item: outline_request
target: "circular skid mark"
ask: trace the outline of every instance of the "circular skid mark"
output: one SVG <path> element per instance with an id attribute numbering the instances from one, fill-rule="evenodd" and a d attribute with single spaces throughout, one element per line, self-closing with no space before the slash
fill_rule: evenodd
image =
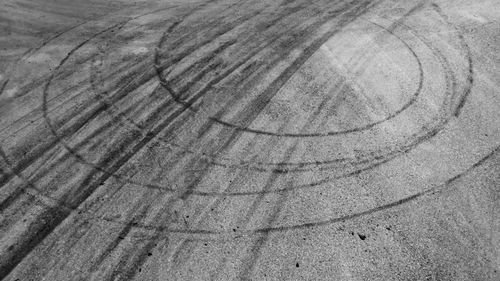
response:
<path id="1" fill-rule="evenodd" d="M 500 146 L 498 146 L 481 159 L 475 163 L 466 170 L 449 179 L 443 183 L 435 185 L 427 189 L 404 198 L 381 205 L 377 207 L 358 212 L 314 222 L 310 222 L 293 225 L 264 227 L 262 228 L 237 230 L 236 233 L 232 230 L 195 229 L 189 228 L 170 228 L 166 226 L 151 225 L 138 222 L 122 222 L 109 219 L 105 217 L 92 217 L 89 219 L 98 220 L 103 220 L 107 222 L 127 225 L 131 225 L 132 227 L 147 230 L 152 230 L 160 232 L 188 234 L 189 235 L 208 235 L 225 236 L 229 239 L 233 239 L 247 236 L 277 232 L 283 232 L 309 228 L 319 227 L 351 220 L 388 210 L 417 200 L 430 195 L 438 194 L 450 187 L 453 183 L 462 178 L 500 151 Z"/>
<path id="2" fill-rule="evenodd" d="M 240 166 L 244 168 L 265 171 L 274 171 L 280 173 L 284 173 L 296 171 L 303 171 L 318 170 L 318 166 L 323 166 L 330 165 L 334 163 L 356 162 L 366 162 L 369 158 L 374 159 L 382 159 L 384 153 L 387 153 L 387 149 L 379 151 L 380 152 L 372 151 L 368 153 L 368 157 L 358 156 L 353 160 L 352 158 L 336 159 L 328 161 L 292 162 L 281 162 L 277 163 L 267 162 L 254 162 L 236 161 L 219 157 L 222 161 L 214 161 L 216 165 L 236 167 Z M 158 73 L 160 82 L 165 89 L 171 93 L 174 98 L 182 105 L 191 109 L 196 112 L 199 108 L 193 107 L 193 102 L 187 102 L 179 99 L 166 80 Z M 439 50 L 423 40 L 418 34 L 415 34 L 417 38 L 430 48 L 438 59 L 443 64 L 443 68 L 449 70 L 450 68 L 448 61 Z M 424 131 L 414 135 L 413 138 L 421 138 L 425 140 L 424 135 L 428 132 L 427 136 L 432 137 L 437 132 L 433 129 L 439 127 L 441 128 L 446 124 L 447 120 L 444 122 L 439 122 L 434 127 L 430 126 L 424 126 Z M 454 81 L 452 82 L 454 88 L 456 83 L 452 72 L 450 71 L 448 79 Z M 405 144 L 400 146 L 402 147 L 389 152 L 390 153 L 396 151 L 404 151 Z M 452 117 L 449 112 L 445 112 L 446 120 Z M 197 153 L 209 158 L 214 156 L 209 154 Z M 160 65 L 159 60 L 156 62 L 157 72 L 160 72 L 158 65 Z M 411 139 L 406 146 L 411 146 L 413 141 Z M 455 88 L 450 95 L 455 95 Z M 331 167 L 323 167 L 326 169 L 331 169 Z M 224 163 L 226 159 L 230 163 Z M 182 145 L 175 144 L 175 146 L 180 146 Z M 377 25 L 384 28 L 378 24 L 372 23 Z M 264 166 L 272 166 L 271 168 Z M 472 66 L 470 63 L 470 69 Z"/>
<path id="3" fill-rule="evenodd" d="M 309 133 L 305 134 L 299 133 L 278 133 L 269 131 L 252 129 L 228 122 L 214 116 L 208 112 L 205 112 L 202 107 L 196 107 L 193 101 L 188 101 L 179 97 L 182 96 L 173 89 L 168 81 L 162 75 L 162 69 L 167 68 L 167 67 L 161 65 L 159 51 L 162 47 L 164 39 L 170 31 L 166 32 L 159 43 L 158 47 L 155 51 L 155 66 L 160 83 L 174 99 L 178 103 L 186 107 L 191 111 L 195 113 L 200 112 L 210 120 L 217 124 L 229 127 L 237 131 L 280 137 L 303 138 L 332 136 L 365 131 L 370 129 L 384 122 L 391 120 L 415 103 L 422 89 L 424 77 L 421 60 L 419 58 L 412 47 L 403 39 L 387 28 L 373 22 L 368 22 L 379 28 L 402 43 L 417 63 L 419 74 L 419 79 L 416 90 L 411 94 L 411 98 L 397 110 L 384 118 L 360 127 L 345 130 L 341 130 L 318 133 Z M 283 82 L 277 90 L 278 92 L 285 85 L 288 83 L 288 79 Z M 288 77 L 291 78 L 295 72 Z"/>
<path id="4" fill-rule="evenodd" d="M 500 146 L 498 146 L 466 170 L 449 179 L 445 182 L 422 191 L 395 201 L 390 202 L 371 209 L 325 220 L 292 225 L 267 227 L 254 229 L 233 231 L 227 230 L 222 231 L 207 229 L 177 228 L 170 228 L 166 226 L 151 225 L 133 221 L 131 222 L 123 222 L 116 220 L 110 219 L 104 216 L 98 216 L 96 212 L 90 214 L 88 210 L 77 207 L 73 207 L 52 198 L 44 196 L 40 198 L 40 194 L 28 193 L 45 206 L 62 208 L 69 213 L 77 210 L 79 214 L 85 214 L 84 217 L 79 218 L 79 220 L 92 221 L 102 221 L 130 226 L 136 228 L 161 232 L 186 234 L 191 235 L 206 235 L 227 236 L 228 239 L 233 239 L 248 236 L 276 232 L 283 232 L 301 229 L 319 227 L 323 226 L 355 219 L 388 210 L 408 203 L 429 195 L 437 194 L 449 187 L 451 184 L 465 176 L 470 172 L 481 165 L 500 151 Z M 38 190 L 30 181 L 21 175 L 16 173 L 19 178 L 25 182 L 26 187 L 23 187 L 23 193 L 27 188 Z M 0 146 L 0 156 L 9 166 L 11 164 Z"/>
<path id="5" fill-rule="evenodd" d="M 234 159 L 223 157 L 202 152 L 196 152 L 176 142 L 170 142 L 159 136 L 159 140 L 164 141 L 166 145 L 176 147 L 190 153 L 196 153 L 201 157 L 207 158 L 215 165 L 231 168 L 239 168 L 265 172 L 270 171 L 278 173 L 284 173 L 323 170 L 330 170 L 332 164 L 342 164 L 365 163 L 369 161 L 380 160 L 396 152 L 407 151 L 407 148 L 416 145 L 414 139 L 421 141 L 436 134 L 434 128 L 438 127 L 442 128 L 443 123 L 438 123 L 437 127 L 427 126 L 426 131 L 421 132 L 412 136 L 413 139 L 409 140 L 406 144 L 402 144 L 394 150 L 387 149 L 383 149 L 379 151 L 371 151 L 364 155 L 356 155 L 355 159 L 351 158 L 353 157 L 330 160 L 303 162 L 260 162 L 254 161 L 250 162 L 246 161 L 234 161 Z M 127 123 L 131 124 L 136 129 L 143 130 L 133 120 L 125 117 Z M 161 84 L 169 90 L 170 88 L 164 78 L 160 78 Z M 419 90 L 422 86 L 423 74 L 420 74 L 421 79 L 419 83 Z M 415 101 L 418 94 L 417 90 L 412 100 Z M 444 67 L 449 69 L 449 65 Z"/>
<path id="6" fill-rule="evenodd" d="M 301 169 L 305 166 L 313 166 L 315 170 L 317 166 L 331 164 L 331 161 L 319 161 L 296 163 L 275 163 L 255 162 L 249 163 L 245 162 L 233 163 L 225 164 L 227 163 L 221 163 L 214 161 L 215 165 L 235 167 L 239 167 L 247 169 L 252 169 L 256 170 L 267 171 L 271 170 L 280 173 L 284 173 L 288 172 L 309 170 L 311 169 Z M 210 158 L 217 157 L 205 153 L 201 153 L 200 157 L 205 157 Z M 264 165 L 278 166 L 270 169 L 264 167 L 254 167 L 258 165 Z M 349 158 L 345 158 L 333 162 L 342 162 L 352 160 Z M 141 128 L 135 124 L 133 124 L 133 120 L 126 120 L 131 122 L 135 127 Z M 170 145 L 183 148 L 175 143 L 170 144 Z M 297 168 L 295 169 L 286 166 L 297 166 Z M 192 151 L 186 148 L 186 151 L 191 153 Z M 375 158 L 382 158 L 378 154 Z M 360 161 L 366 162 L 366 158 Z M 114 106 L 108 103 L 107 106 Z M 227 160 L 232 161 L 229 159 L 222 159 Z M 173 29 L 172 27 L 168 29 Z M 330 167 L 325 168 L 329 169 Z"/>
<path id="7" fill-rule="evenodd" d="M 242 235 L 247 235 L 280 231 L 285 231 L 303 228 L 314 227 L 356 218 L 385 210 L 417 199 L 427 194 L 430 194 L 438 191 L 445 187 L 449 183 L 461 177 L 465 172 L 447 181 L 446 183 L 415 194 L 397 201 L 365 211 L 353 214 L 331 219 L 325 221 L 301 224 L 301 225 L 277 227 L 272 227 L 249 230 L 241 232 Z M 228 234 L 225 232 L 218 232 L 210 230 L 172 229 L 149 225 L 142 225 L 139 223 L 133 223 L 133 227 L 141 227 L 147 229 L 152 229 L 160 231 L 185 233 L 192 234 L 217 234 L 215 235 Z M 64 144 L 63 146 L 80 161 L 85 164 L 92 164 L 88 163 L 85 163 L 84 159 L 75 152 L 74 152 L 72 148 Z M 499 148 L 497 148 L 484 158 L 472 166 L 468 171 L 478 166 L 498 151 Z M 58 202 L 58 206 L 64 207 L 70 210 L 89 211 L 76 208 L 67 207 L 64 202 Z M 228 196 L 228 194 L 220 193 L 206 193 L 205 195 L 212 196 Z M 3 151 L 0 156 L 10 165 L 10 163 Z M 27 183 L 27 188 L 38 190 L 35 186 L 28 182 Z M 120 180 L 124 180 L 121 177 L 112 173 L 108 174 Z M 76 49 L 68 54 L 68 58 L 71 55 L 84 44 L 80 44 Z M 247 195 L 247 193 L 234 193 L 233 196 Z M 94 217 L 90 219 L 102 219 L 108 221 L 106 218 Z M 439 131 L 432 131 L 431 136 L 435 135 Z M 51 127 L 54 133 L 57 137 L 57 131 Z M 67 59 L 66 57 L 61 63 L 62 66 Z M 137 183 L 139 185 L 148 187 L 148 185 Z M 50 81 L 46 87 L 47 92 L 49 87 Z M 269 192 L 279 192 L 281 191 L 271 190 Z M 27 180 L 21 175 L 19 176 L 24 180 Z M 197 191 L 193 191 L 192 194 L 196 194 Z M 202 192 L 197 195 L 204 195 Z M 176 190 L 167 190 L 171 192 Z M 123 222 L 115 221 L 117 223 L 121 223 Z M 95 167 L 96 169 L 100 169 L 99 167 Z M 469 82 L 472 83 L 472 78 Z M 253 194 L 260 194 L 258 193 L 250 193 Z M 35 196 L 41 196 L 39 194 Z"/>
<path id="8" fill-rule="evenodd" d="M 500 146 L 497 146 L 485 156 L 476 162 L 464 171 L 445 181 L 439 184 L 436 184 L 427 189 L 409 196 L 363 211 L 324 220 L 293 225 L 268 227 L 236 231 L 228 230 L 195 229 L 189 228 L 170 228 L 166 226 L 162 226 L 143 224 L 136 222 L 131 223 L 134 227 L 163 232 L 188 234 L 195 235 L 218 235 L 227 236 L 233 238 L 237 238 L 245 236 L 275 232 L 281 232 L 323 226 L 355 219 L 391 209 L 411 202 L 424 197 L 440 193 L 448 188 L 453 184 L 481 165 L 496 154 L 500 152 Z M 121 223 L 103 218 L 106 221 L 114 223 Z"/>
<path id="9" fill-rule="evenodd" d="M 290 191 L 296 189 L 308 188 L 323 184 L 333 180 L 358 174 L 376 167 L 389 161 L 400 155 L 409 151 L 420 143 L 436 135 L 447 123 L 451 115 L 447 115 L 448 119 L 443 119 L 439 121 L 437 126 L 429 128 L 420 135 L 413 135 L 408 143 L 398 147 L 394 150 L 384 154 L 378 154 L 370 151 L 367 158 L 359 158 L 355 164 L 362 166 L 338 175 L 329 176 L 311 183 L 263 191 L 214 192 L 190 191 L 190 195 L 207 196 L 239 196 L 269 193 L 278 193 Z M 277 173 L 285 173 L 299 171 L 304 171 L 319 170 L 307 168 L 309 165 L 314 167 L 336 163 L 346 166 L 350 164 L 348 159 L 336 159 L 331 161 L 295 163 L 244 163 L 232 164 L 220 163 L 214 160 L 208 163 L 231 168 L 241 168 L 266 172 L 271 171 Z M 103 173 L 130 184 L 163 191 L 168 192 L 176 192 L 176 190 L 163 185 L 135 181 L 108 171 L 105 167 L 89 162 L 72 147 L 63 140 L 63 137 L 59 136 L 56 129 L 51 124 L 48 114 L 46 117 L 53 134 L 56 136 L 65 149 L 78 159 L 82 163 L 90 166 Z M 102 94 L 98 93 L 101 102 L 105 103 L 107 110 L 115 106 L 111 103 L 107 103 Z M 136 124 L 131 119 L 127 118 L 130 123 L 143 134 L 144 137 L 148 137 L 148 134 L 141 131 L 140 125 Z M 270 169 L 266 167 L 255 167 L 256 164 L 261 164 L 275 166 Z M 436 50 L 435 56 L 440 55 L 445 64 L 447 63 L 446 58 Z M 49 87 L 44 94 L 45 99 Z M 428 44 L 428 48 L 434 48 Z M 447 65 L 444 69 L 450 69 Z M 325 170 L 331 167 L 324 167 Z M 176 145 L 178 148 L 183 146 Z M 210 169 L 209 165 L 206 169 Z M 48 82 L 47 86 L 51 85 Z"/>

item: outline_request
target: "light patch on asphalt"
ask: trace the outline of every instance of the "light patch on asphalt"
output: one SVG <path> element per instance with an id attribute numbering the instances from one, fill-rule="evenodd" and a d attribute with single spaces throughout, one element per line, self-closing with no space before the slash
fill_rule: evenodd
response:
<path id="1" fill-rule="evenodd" d="M 141 46 L 126 46 L 121 49 L 121 52 L 127 54 L 133 54 L 137 55 L 142 54 L 149 52 L 149 50 L 147 47 Z"/>

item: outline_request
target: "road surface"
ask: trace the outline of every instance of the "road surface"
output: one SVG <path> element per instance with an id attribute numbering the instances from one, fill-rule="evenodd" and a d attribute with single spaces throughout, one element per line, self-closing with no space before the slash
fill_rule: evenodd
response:
<path id="1" fill-rule="evenodd" d="M 174 0 L 136 1 L 2 0 L 0 10 L 0 279 L 9 280 L 500 280 L 500 2 L 496 0 L 427 1 L 365 0 L 278 0 Z"/>

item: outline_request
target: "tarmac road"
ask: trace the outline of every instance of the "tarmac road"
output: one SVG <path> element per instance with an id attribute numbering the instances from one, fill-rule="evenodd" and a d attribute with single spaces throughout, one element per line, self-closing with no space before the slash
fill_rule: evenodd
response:
<path id="1" fill-rule="evenodd" d="M 283 0 L 135 1 L 3 0 L 0 7 L 0 280 L 500 280 L 500 56 L 500 2 L 493 0 L 428 1 L 364 0 Z"/>

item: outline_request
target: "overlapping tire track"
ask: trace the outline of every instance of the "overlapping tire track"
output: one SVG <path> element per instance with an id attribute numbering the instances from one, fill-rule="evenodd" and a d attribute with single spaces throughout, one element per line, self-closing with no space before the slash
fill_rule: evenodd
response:
<path id="1" fill-rule="evenodd" d="M 48 231 L 42 233 L 38 232 L 38 239 L 32 240 L 30 244 L 24 247 L 25 251 L 16 250 L 17 256 L 12 259 L 10 259 L 10 263 L 6 265 L 7 271 L 13 268 L 22 257 L 36 244 L 43 239 L 43 237 L 49 233 L 51 228 L 46 225 L 41 226 Z M 46 119 L 48 118 L 46 108 L 47 110 L 46 99 L 47 93 L 50 86 L 50 81 L 55 76 L 53 74 L 51 78 L 45 87 L 43 100 L 44 116 L 53 134 L 57 136 L 56 126 Z M 46 214 L 51 214 L 49 215 L 53 218 L 52 222 L 55 222 L 51 225 L 58 225 L 69 213 L 65 212 L 63 213 L 59 212 L 53 213 L 54 209 L 50 209 Z M 78 49 L 84 45 L 93 38 L 91 38 L 79 44 L 76 48 L 69 52 L 67 56 L 61 61 L 60 65 L 63 65 L 70 56 Z M 86 123 L 97 115 L 98 111 L 93 113 L 91 110 L 90 118 L 85 118 L 84 122 L 77 122 L 77 124 L 72 131 L 75 132 L 82 125 Z M 79 194 L 85 196 L 82 198 L 85 198 L 93 192 L 91 191 L 98 186 L 95 184 L 90 184 L 86 187 L 94 186 L 94 188 L 86 189 L 87 191 Z M 108 175 L 100 177 L 96 183 L 104 181 Z M 146 141 L 151 139 L 155 136 L 150 132 L 147 136 Z M 109 28 L 102 32 L 103 33 L 119 25 L 118 24 Z M 63 145 L 68 151 L 72 152 L 70 147 L 66 145 Z M 63 143 L 61 138 L 59 136 L 58 141 L 59 143 Z M 123 164 L 128 158 L 127 156 L 125 161 L 119 161 Z M 116 169 L 122 165 L 115 165 Z M 72 201 L 79 205 L 79 202 Z M 55 73 L 59 68 L 58 66 L 54 73 Z M 65 131 L 65 136 L 68 135 Z M 16 172 L 17 169 L 12 169 Z M 158 133 L 161 130 L 157 130 Z M 139 146 L 140 148 L 143 146 Z"/>
<path id="2" fill-rule="evenodd" d="M 110 30 L 120 27 L 120 22 L 78 45 L 63 59 L 46 84 L 43 96 L 44 117 L 52 134 L 57 137 L 52 146 L 60 145 L 67 151 L 60 159 L 74 157 L 76 161 L 95 170 L 84 183 L 76 198 L 69 200 L 63 196 L 61 200 L 46 196 L 22 171 L 33 162 L 27 161 L 22 165 L 14 165 L 0 146 L 0 155 L 11 171 L 1 183 L 5 184 L 16 175 L 23 181 L 25 186 L 18 188 L 14 194 L 2 203 L 1 208 L 5 209 L 28 189 L 31 196 L 47 209 L 38 217 L 47 222 L 37 225 L 40 229 L 22 249 L 16 251 L 10 262 L 0 269 L 9 272 L 39 243 L 57 226 L 75 210 L 86 214 L 80 219 L 76 219 L 79 228 L 94 221 L 105 221 L 123 226 L 118 236 L 101 255 L 92 262 L 91 270 L 96 271 L 112 252 L 116 250 L 124 236 L 135 230 L 150 232 L 143 243 L 121 250 L 124 254 L 116 261 L 111 271 L 107 271 L 105 278 L 125 280 L 133 278 L 159 240 L 168 238 L 168 233 L 179 233 L 194 236 L 213 236 L 218 240 L 231 240 L 236 237 L 261 235 L 251 252 L 259 253 L 269 233 L 316 227 L 358 218 L 389 209 L 439 192 L 483 163 L 498 152 L 498 147 L 465 171 L 442 183 L 407 197 L 370 209 L 322 221 L 286 226 L 275 226 L 274 222 L 283 204 L 287 202 L 288 191 L 316 186 L 339 178 L 352 176 L 374 168 L 402 155 L 438 134 L 453 116 L 458 117 L 472 88 L 474 71 L 471 53 L 463 37 L 459 34 L 469 65 L 469 73 L 462 94 L 458 93 L 455 79 L 445 55 L 420 36 L 416 35 L 442 62 L 448 79 L 451 97 L 445 104 L 445 118 L 441 119 L 436 126 L 415 137 L 407 146 L 401 146 L 393 153 L 369 155 L 363 159 L 357 159 L 359 164 L 369 163 L 366 167 L 303 185 L 286 185 L 279 189 L 271 188 L 272 183 L 257 191 L 198 191 L 197 188 L 202 178 L 215 166 L 238 170 L 242 173 L 248 169 L 270 174 L 270 179 L 276 179 L 290 172 L 312 171 L 310 167 L 323 166 L 330 161 L 296 163 L 288 162 L 290 157 L 285 157 L 283 162 L 272 163 L 268 162 L 228 163 L 219 160 L 234 160 L 218 156 L 234 143 L 246 129 L 236 129 L 230 124 L 222 124 L 234 128 L 221 132 L 218 137 L 223 143 L 202 154 L 208 161 L 193 158 L 186 167 L 193 167 L 199 172 L 193 181 L 180 189 L 132 180 L 135 173 L 125 177 L 117 173 L 139 150 L 143 150 L 153 140 L 179 149 L 183 152 L 196 156 L 199 152 L 189 150 L 192 143 L 179 145 L 159 135 L 175 123 L 176 119 L 183 120 L 185 110 L 191 108 L 202 95 L 182 100 L 170 86 L 162 72 L 170 66 L 160 63 L 158 51 L 155 56 L 156 69 L 120 89 L 110 99 L 99 88 L 96 81 L 105 79 L 91 76 L 92 88 L 98 98 L 98 109 L 61 131 L 58 123 L 52 121 L 48 115 L 47 97 L 51 83 L 60 67 L 81 47 Z M 173 220 L 171 207 L 178 199 L 185 201 L 191 196 L 214 197 L 216 205 L 223 197 L 257 195 L 253 210 L 249 212 L 246 221 L 241 222 L 242 227 L 247 224 L 264 195 L 269 193 L 279 193 L 281 199 L 265 225 L 259 228 L 238 230 L 237 235 L 230 231 L 218 231 L 209 229 L 177 228 L 169 226 Z M 162 210 L 155 210 L 156 215 L 148 220 L 162 223 L 157 225 L 142 223 L 153 205 L 160 200 L 152 195 L 143 198 L 127 215 L 127 221 L 119 221 L 100 216 L 90 210 L 91 204 L 82 209 L 81 204 L 110 177 L 120 181 L 120 187 L 110 191 L 117 193 L 126 183 L 172 194 L 160 205 Z M 161 84 L 172 96 L 173 100 L 182 105 L 166 118 L 157 119 L 162 111 L 155 112 L 145 123 L 154 123 L 153 129 L 138 123 L 129 117 L 129 110 L 122 111 L 114 105 L 128 93 L 131 87 L 138 87 L 157 73 Z M 110 152 L 101 162 L 94 164 L 79 153 L 79 148 L 84 146 L 96 136 L 117 125 L 121 127 L 131 127 L 134 131 L 116 151 L 127 151 L 123 153 Z M 74 134 L 87 123 L 99 117 L 102 112 L 110 113 L 113 118 L 75 146 L 64 140 Z M 246 63 L 261 50 L 259 50 L 219 77 L 209 82 L 207 91 Z M 292 65 L 293 69 L 280 82 L 274 91 L 274 95 L 309 57 L 305 57 Z M 249 257 L 248 266 L 241 271 L 240 278 L 249 276 L 258 258 L 257 254 Z M 371 22 L 397 37 L 408 47 L 422 69 L 420 61 L 411 47 L 395 34 L 393 29 Z M 171 63 L 176 64 L 195 49 L 174 59 Z M 411 27 L 399 21 L 393 28 L 404 27 L 411 31 Z M 177 21 L 167 31 L 172 32 L 182 21 Z M 200 73 L 199 79 L 213 69 L 208 68 Z M 220 52 L 234 43 L 230 42 L 221 46 Z M 332 160 L 342 166 L 347 159 Z M 257 117 L 253 115 L 245 119 L 250 123 Z M 159 108 L 174 104 L 170 101 L 166 104 L 160 104 Z M 98 55 L 104 60 L 106 50 Z M 211 124 L 221 122 L 209 118 Z M 199 65 L 210 62 L 200 59 Z M 157 51 L 161 50 L 163 36 Z M 288 137 L 276 133 L 275 137 Z M 151 95 L 160 90 L 157 86 Z M 186 246 L 183 241 L 179 249 Z M 434 6 L 439 13 L 439 6 Z M 331 166 L 324 166 L 327 171 Z M 419 90 L 423 87 L 420 81 Z M 123 95 L 118 94 L 123 89 Z"/>
<path id="3" fill-rule="evenodd" d="M 57 207 L 50 206 L 44 211 L 36 216 L 42 223 L 32 225 L 29 235 L 23 239 L 25 242 L 16 243 L 16 246 L 9 247 L 11 254 L 2 257 L 2 263 L 1 267 L 2 277 L 13 269 L 17 264 L 25 256 L 41 241 L 60 223 L 70 214 L 71 210 L 75 210 L 79 203 L 73 199 L 71 200 L 77 204 L 67 204 L 71 207 L 60 209 Z M 44 117 L 47 118 L 46 103 L 46 97 L 51 81 L 57 71 L 68 59 L 71 55 L 94 38 L 110 30 L 126 23 L 127 22 L 120 22 L 96 34 L 92 37 L 82 42 L 70 51 L 68 54 L 60 63 L 45 86 L 43 100 Z M 132 153 L 128 152 L 124 153 L 124 158 L 120 159 L 111 168 L 116 170 L 124 164 L 137 150 L 141 148 L 155 136 L 153 132 L 132 147 Z M 83 198 L 82 203 L 99 185 L 99 183 L 105 181 L 109 175 L 105 174 L 92 183 L 89 181 L 84 192 L 80 193 L 78 197 Z M 91 119 L 96 117 L 100 110 L 104 110 L 106 107 L 100 106 L 95 111 L 90 113 L 90 117 L 79 122 L 74 126 L 70 133 L 76 131 Z M 20 188 L 6 200 L 2 202 L 2 207 L 7 207 L 23 193 L 25 188 Z M 47 124 L 54 135 L 57 135 L 56 129 L 49 121 Z M 13 166 L 11 175 L 19 174 L 19 169 Z M 160 132 L 166 125 L 156 127 L 156 132 Z M 63 141 L 59 138 L 54 145 Z M 29 181 L 27 187 L 33 186 Z M 166 126 L 169 122 L 169 119 L 167 119 Z M 91 174 L 89 180 L 94 176 Z M 65 132 L 66 137 L 69 132 Z M 2 156 L 6 155 L 2 151 Z M 9 163 L 6 157 L 7 164 Z"/>
<path id="4" fill-rule="evenodd" d="M 258 194 L 260 191 L 252 192 L 239 192 L 227 194 L 228 193 L 206 192 L 202 192 L 192 191 L 192 194 L 196 195 L 205 196 L 234 196 L 251 195 Z M 285 189 L 273 190 L 267 192 L 281 192 L 295 189 L 300 188 L 310 187 L 322 184 L 330 181 L 339 177 L 331 177 L 324 180 L 300 186 L 292 187 L 286 187 Z M 127 179 L 120 178 L 120 180 L 125 180 L 130 183 L 137 185 L 143 185 L 149 188 L 158 189 L 165 191 L 175 191 L 167 187 L 151 184 L 146 184 L 127 180 Z M 359 173 L 370 169 L 391 160 L 393 157 L 388 158 L 388 159 L 374 165 L 369 166 L 341 176 L 340 177 L 354 175 Z M 70 151 L 80 159 L 83 161 L 83 157 L 76 153 L 71 149 Z M 399 152 L 405 153 L 411 149 L 406 149 Z M 437 133 L 437 131 L 431 131 L 431 136 Z M 101 171 L 105 171 L 101 168 L 95 167 Z M 420 139 L 420 141 L 424 141 L 426 139 Z M 280 163 L 281 166 L 286 164 Z M 84 163 L 89 164 L 88 161 Z M 396 157 L 397 155 L 393 156 Z"/>
<path id="5" fill-rule="evenodd" d="M 139 249 L 141 250 L 136 249 L 127 251 L 129 253 L 134 253 L 132 258 L 126 257 L 124 261 L 128 261 L 132 260 L 132 264 L 140 266 L 144 261 L 147 257 L 146 253 L 156 246 L 156 244 L 161 235 L 162 232 L 158 232 L 151 237 L 149 237 L 148 242 Z M 201 175 L 198 175 L 194 181 L 194 182 L 187 185 L 185 191 L 173 198 L 169 199 L 164 206 L 166 206 L 165 209 L 158 213 L 162 214 L 164 213 L 169 214 L 171 213 L 170 209 L 174 202 L 178 200 L 177 197 L 181 200 L 186 200 L 189 195 L 191 195 L 193 189 L 201 178 Z M 230 146 L 233 141 L 237 135 L 233 134 L 228 140 L 221 144 L 215 147 L 215 152 L 223 150 Z M 120 274 L 120 276 L 126 276 L 128 277 L 135 272 L 133 267 L 132 271 L 128 271 L 124 274 L 119 268 L 113 271 L 111 278 L 116 277 L 116 274 Z M 195 158 L 191 165 L 188 164 L 187 166 L 195 165 L 199 161 Z M 155 221 L 165 221 L 165 219 L 161 219 L 161 217 L 155 219 Z M 207 172 L 206 170 L 202 173 L 204 174 Z M 166 219 L 168 225 L 168 216 Z M 121 261 L 120 264 L 124 264 Z"/>
<path id="6" fill-rule="evenodd" d="M 211 196 L 233 196 L 250 195 L 259 194 L 259 192 L 240 192 L 225 194 L 227 193 L 219 193 L 201 192 L 191 191 L 190 194 L 199 195 L 204 196 L 202 195 Z M 330 179 L 320 181 L 316 183 L 307 184 L 307 185 L 297 187 L 300 188 L 309 187 L 321 184 L 332 180 L 332 178 L 328 178 Z M 82 160 L 82 157 L 75 153 L 72 148 L 66 147 L 71 153 L 72 155 L 76 155 L 76 158 Z M 146 185 L 147 187 L 152 188 L 157 188 L 168 191 L 169 189 L 162 187 L 151 185 Z M 291 190 L 296 187 L 291 188 L 287 188 L 283 190 L 272 190 L 266 192 L 280 192 L 284 191 Z M 347 176 L 356 174 L 364 171 L 364 169 L 345 175 Z M 94 167 L 95 168 L 102 172 L 106 172 L 100 168 Z M 135 184 L 141 184 L 136 182 L 129 182 Z M 432 135 L 436 134 L 438 132 L 433 132 Z M 372 167 L 366 168 L 368 169 L 374 168 Z M 408 150 L 402 151 L 407 152 Z M 381 162 L 385 163 L 386 161 Z M 107 173 L 108 175 L 112 174 Z M 54 132 L 55 131 L 53 127 Z M 170 190 L 173 191 L 175 190 Z"/>

